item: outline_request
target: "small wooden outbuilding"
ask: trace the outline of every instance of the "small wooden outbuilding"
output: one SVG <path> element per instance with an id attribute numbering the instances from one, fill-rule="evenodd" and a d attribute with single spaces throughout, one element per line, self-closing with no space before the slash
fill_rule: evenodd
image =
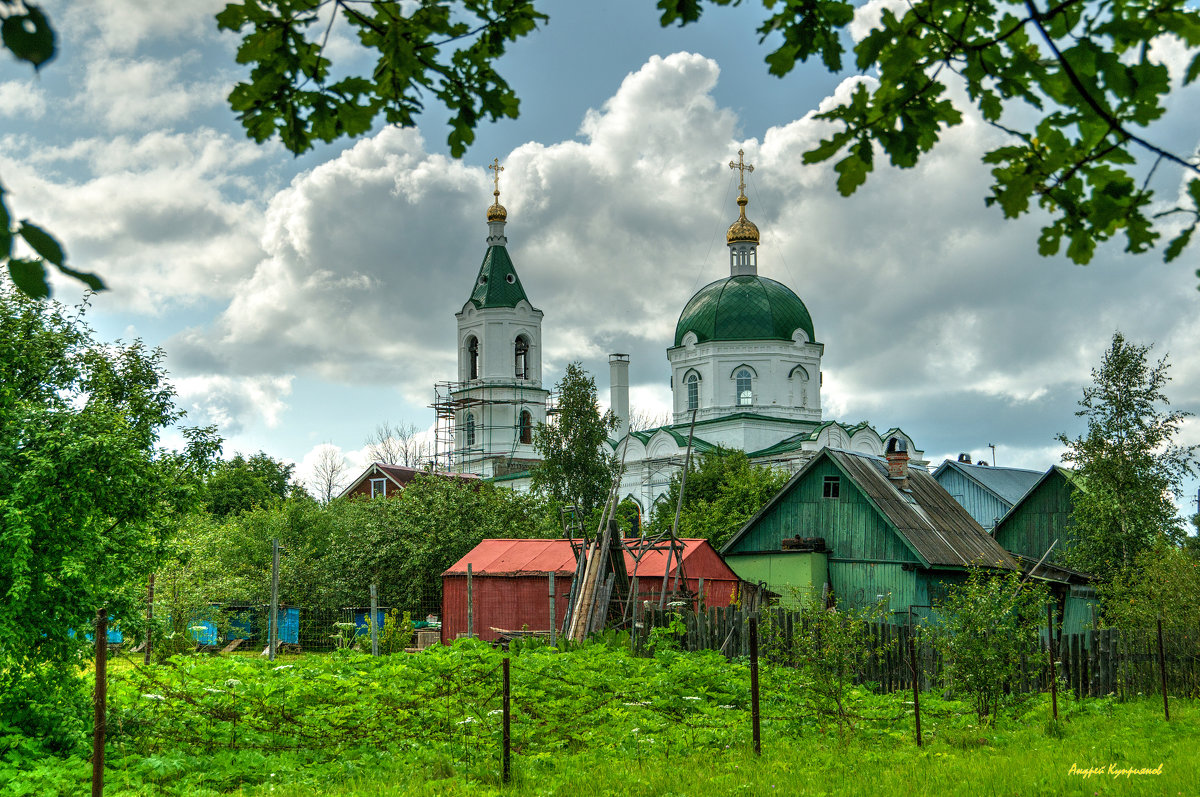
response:
<path id="1" fill-rule="evenodd" d="M 572 581 L 577 567 L 576 552 L 568 539 L 486 539 L 443 573 L 442 642 L 448 642 L 467 633 L 467 567 L 470 563 L 474 634 L 487 642 L 497 639 L 502 631 L 548 632 L 550 628 L 549 573 L 555 573 L 555 619 L 560 631 L 568 608 Z M 703 580 L 702 600 L 706 606 L 729 606 L 738 595 L 740 579 L 705 539 L 681 539 L 683 547 L 683 586 L 699 596 Z M 637 567 L 639 600 L 658 600 L 667 563 L 667 551 L 646 551 Z M 672 559 L 667 593 L 672 592 L 679 560 Z M 626 571 L 632 575 L 636 567 L 632 554 L 625 552 Z"/>

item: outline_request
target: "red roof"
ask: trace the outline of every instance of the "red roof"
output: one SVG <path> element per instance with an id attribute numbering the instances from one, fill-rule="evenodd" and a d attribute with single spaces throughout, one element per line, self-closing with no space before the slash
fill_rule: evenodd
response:
<path id="1" fill-rule="evenodd" d="M 343 497 L 351 493 L 371 477 L 377 477 L 382 476 L 399 488 L 403 488 L 419 474 L 432 475 L 472 482 L 480 482 L 480 477 L 474 474 L 456 473 L 451 473 L 444 471 L 432 471 L 421 468 L 413 468 L 376 462 L 368 466 L 366 470 L 352 481 L 337 497 Z"/>
<path id="2" fill-rule="evenodd" d="M 543 575 L 551 570 L 558 574 L 573 575 L 576 568 L 576 559 L 570 542 L 565 539 L 485 539 L 465 556 L 444 572 L 443 576 L 465 576 L 468 562 L 472 567 L 472 575 L 505 576 L 517 576 L 527 574 Z M 738 577 L 705 539 L 685 539 L 680 541 L 683 545 L 684 572 L 688 579 L 699 578 L 738 581 Z M 638 568 L 639 573 L 662 573 L 666 564 L 667 550 L 653 550 L 645 553 Z M 627 551 L 625 555 L 627 572 L 633 573 L 634 565 L 633 556 Z M 677 565 L 673 561 L 672 574 Z"/>

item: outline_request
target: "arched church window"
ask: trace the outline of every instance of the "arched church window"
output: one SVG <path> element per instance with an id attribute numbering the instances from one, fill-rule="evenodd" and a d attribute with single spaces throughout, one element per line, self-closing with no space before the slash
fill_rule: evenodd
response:
<path id="1" fill-rule="evenodd" d="M 473 380 L 479 378 L 479 344 L 477 338 L 472 336 L 468 338 L 467 347 L 467 378 Z"/>
<path id="2" fill-rule="evenodd" d="M 524 410 L 520 413 L 519 420 L 519 442 L 523 444 L 532 444 L 532 417 L 530 411 Z"/>
<path id="3" fill-rule="evenodd" d="M 694 410 L 698 408 L 699 404 L 699 389 L 700 377 L 694 370 L 685 377 L 685 383 L 687 391 L 687 410 Z"/>
<path id="4" fill-rule="evenodd" d="M 742 369 L 737 372 L 736 377 L 737 406 L 751 406 L 753 401 L 752 390 L 752 378 L 749 369 Z"/>
<path id="5" fill-rule="evenodd" d="M 528 357 L 529 353 L 529 340 L 523 335 L 517 337 L 515 344 L 515 377 L 519 379 L 529 379 Z"/>
<path id="6" fill-rule="evenodd" d="M 475 427 L 475 420 L 473 414 L 468 413 L 466 417 L 466 430 L 465 434 L 466 440 L 466 445 L 469 447 L 475 445 L 476 438 Z"/>

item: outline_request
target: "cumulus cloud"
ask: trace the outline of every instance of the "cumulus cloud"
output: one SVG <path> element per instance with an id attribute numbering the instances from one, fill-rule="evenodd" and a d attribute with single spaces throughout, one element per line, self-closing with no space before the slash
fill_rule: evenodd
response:
<path id="1" fill-rule="evenodd" d="M 1179 351 L 1196 338 L 1194 280 L 1188 267 L 1130 259 L 1107 246 L 1088 269 L 1036 255 L 1037 217 L 1010 223 L 983 203 L 990 175 L 978 159 L 1001 135 L 970 114 L 915 170 L 879 169 L 851 200 L 838 196 L 831 164 L 801 167 L 802 155 L 830 131 L 811 114 L 766 132 L 762 139 L 740 139 L 737 116 L 711 98 L 720 73 L 716 63 L 697 54 L 679 53 L 651 59 L 581 123 L 578 141 L 528 143 L 503 156 L 502 201 L 509 209 L 509 247 L 530 300 L 544 311 L 544 373 L 551 382 L 569 360 L 583 360 L 606 395 L 608 351 L 630 352 L 638 409 L 653 413 L 667 408 L 666 359 L 678 311 L 699 286 L 729 274 L 721 233 L 736 216 L 728 160 L 741 147 L 754 165 L 749 213 L 763 232 L 759 272 L 789 285 L 806 301 L 826 350 L 824 403 L 833 418 L 905 428 L 927 452 L 974 451 L 991 442 L 1014 464 L 1046 456 L 1056 432 L 1070 429 L 1075 401 L 1114 328 Z M 295 179 L 266 208 L 262 255 L 217 321 L 181 333 L 169 346 L 175 364 L 190 372 L 286 377 L 304 373 L 344 383 L 395 385 L 414 406 L 426 403 L 432 381 L 454 378 L 454 314 L 466 300 L 482 254 L 491 184 L 486 171 L 427 152 L 418 132 L 388 129 Z M 1200 363 L 1176 371 L 1179 396 L 1198 396 Z M 847 94 L 861 77 L 845 81 L 825 104 Z"/>
<path id="2" fill-rule="evenodd" d="M 235 377 L 220 375 L 194 375 L 177 377 L 172 380 L 177 392 L 180 406 L 187 410 L 190 423 L 198 425 L 216 424 L 224 435 L 237 434 L 248 424 L 261 423 L 268 427 L 276 427 L 280 421 L 281 414 L 287 405 L 284 399 L 291 393 L 292 378 L 288 376 Z"/>
<path id="3" fill-rule="evenodd" d="M 194 56 L 170 59 L 152 58 L 99 59 L 90 65 L 85 78 L 85 90 L 80 97 L 84 110 L 94 118 L 101 119 L 108 130 L 121 131 L 175 123 L 198 110 L 222 105 L 230 87 L 222 81 L 190 81 L 183 78 L 184 72 L 193 73 L 198 59 Z"/>
<path id="4" fill-rule="evenodd" d="M 207 298 L 228 299 L 238 280 L 251 271 L 262 255 L 259 242 L 263 213 L 247 170 L 265 154 L 250 142 L 234 141 L 211 130 L 202 128 L 184 133 L 156 132 L 139 137 L 88 138 L 60 148 L 44 147 L 31 140 L 8 139 L 0 157 L 0 170 L 20 212 L 59 234 L 75 267 L 100 273 L 112 290 L 99 298 L 100 306 L 154 313 Z"/>
<path id="5" fill-rule="evenodd" d="M 44 91 L 27 80 L 0 81 L 0 116 L 12 118 L 24 118 L 30 120 L 40 119 L 46 111 L 46 101 Z"/>

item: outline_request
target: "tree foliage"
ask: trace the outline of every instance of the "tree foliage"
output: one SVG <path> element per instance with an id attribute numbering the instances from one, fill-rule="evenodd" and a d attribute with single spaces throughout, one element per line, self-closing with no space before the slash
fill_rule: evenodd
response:
<path id="1" fill-rule="evenodd" d="M 323 506 L 303 495 L 221 520 L 204 514 L 192 519 L 171 563 L 159 572 L 159 583 L 195 591 L 194 605 L 211 603 L 264 604 L 270 599 L 271 541 L 278 538 L 283 550 L 280 568 L 280 600 L 287 605 L 309 607 L 365 606 L 369 599 L 369 584 L 378 584 L 380 605 L 407 608 L 431 607 L 441 601 L 441 573 L 486 538 L 557 537 L 556 515 L 544 500 L 489 484 L 421 473 L 397 495 L 372 499 L 357 497 L 335 500 Z"/>
<path id="2" fill-rule="evenodd" d="M 546 494 L 562 504 L 574 504 L 585 519 L 604 505 L 618 466 L 617 458 L 607 443 L 609 433 L 616 429 L 618 420 L 612 411 L 600 412 L 594 378 L 577 363 L 570 363 L 556 388 L 558 395 L 558 411 L 551 423 L 539 423 L 534 433 L 533 444 L 543 460 L 531 468 L 533 489 Z"/>
<path id="3" fill-rule="evenodd" d="M 547 19 L 529 0 L 423 0 L 415 3 L 387 2 L 358 3 L 347 0 L 248 0 L 229 4 L 217 17 L 219 28 L 244 34 L 236 55 L 238 63 L 252 66 L 249 82 L 239 83 L 228 98 L 249 136 L 260 143 L 276 135 L 291 152 L 301 154 L 317 143 L 366 134 L 380 114 L 388 123 L 411 127 L 424 107 L 424 96 L 430 95 L 451 112 L 448 141 L 452 155 L 459 158 L 473 141 L 475 128 L 482 119 L 516 118 L 519 99 L 494 67 L 508 45 L 526 35 Z M 368 70 L 355 70 L 342 63 L 335 65 L 325 47 L 333 25 L 347 25 L 376 60 Z"/>
<path id="4" fill-rule="evenodd" d="M 1098 368 L 1092 370 L 1093 384 L 1084 388 L 1076 415 L 1087 419 L 1087 432 L 1072 439 L 1061 433 L 1057 439 L 1068 448 L 1062 459 L 1075 467 L 1082 489 L 1074 491 L 1068 562 L 1104 581 L 1110 579 L 1119 569 L 1133 564 L 1135 557 L 1163 537 L 1177 544 L 1184 532 L 1174 501 L 1185 475 L 1192 473 L 1197 446 L 1180 446 L 1173 442 L 1187 412 L 1166 409 L 1169 403 L 1163 391 L 1169 379 L 1166 356 L 1152 364 L 1147 359 L 1151 347 L 1130 343 L 1117 331 Z"/>
<path id="5" fill-rule="evenodd" d="M 683 538 L 703 538 L 719 549 L 782 488 L 789 478 L 787 474 L 772 467 L 755 466 L 743 451 L 719 448 L 701 455 L 694 462 L 688 475 L 677 535 Z M 672 476 L 667 494 L 657 505 L 656 512 L 647 527 L 651 533 L 665 532 L 672 526 L 681 483 L 681 472 Z"/>
<path id="6" fill-rule="evenodd" d="M 153 569 L 181 511 L 197 503 L 200 480 L 220 445 L 211 428 L 182 429 L 189 445 L 180 453 L 159 448 L 159 435 L 182 419 L 162 365 L 163 351 L 147 349 L 141 342 L 105 344 L 98 341 L 82 321 L 83 306 L 72 317 L 62 305 L 35 302 L 0 284 L 0 474 L 0 629 L 0 672 L 46 662 L 69 663 L 84 642 L 77 630 L 89 627 L 97 609 L 107 605 L 115 616 L 130 610 L 127 586 L 141 581 Z"/>
<path id="7" fill-rule="evenodd" d="M 1021 573 L 1015 571 L 999 574 L 981 567 L 972 567 L 964 584 L 956 585 L 947 590 L 944 597 L 935 600 L 934 608 L 937 619 L 925 629 L 944 658 L 947 677 L 953 690 L 965 695 L 972 701 L 979 719 L 983 722 L 990 715 L 994 720 L 1010 683 L 1019 673 L 1022 657 L 1033 655 L 1039 650 L 1039 626 L 1045 622 L 1048 593 L 1045 584 L 1022 581 Z"/>
<path id="8" fill-rule="evenodd" d="M 1105 624 L 1132 635 L 1154 631 L 1160 617 L 1167 636 L 1192 638 L 1200 624 L 1200 559 L 1180 548 L 1160 539 L 1153 547 L 1137 555 L 1132 566 L 1117 573 L 1112 581 L 1099 587 Z"/>
<path id="9" fill-rule="evenodd" d="M 952 98 L 951 87 L 961 88 L 986 123 L 1004 132 L 1009 141 L 983 155 L 995 178 L 986 204 L 998 205 L 1008 219 L 1029 213 L 1034 202 L 1050 217 L 1038 240 L 1039 253 L 1049 256 L 1063 249 L 1074 263 L 1090 263 L 1097 244 L 1123 233 L 1128 253 L 1149 252 L 1168 229 L 1159 220 L 1179 216 L 1186 222 L 1163 250 L 1167 262 L 1178 257 L 1189 243 L 1200 218 L 1200 161 L 1194 153 L 1174 154 L 1146 137 L 1146 128 L 1163 117 L 1173 87 L 1167 67 L 1153 58 L 1151 44 L 1169 39 L 1182 43 L 1192 57 L 1181 82 L 1188 85 L 1200 75 L 1200 9 L 1185 1 L 1118 0 L 1097 5 L 1076 1 L 994 0 L 966 3 L 955 0 L 919 0 L 883 9 L 879 24 L 854 46 L 855 68 L 872 78 L 859 83 L 846 101 L 816 115 L 837 125 L 836 132 L 803 156 L 807 164 L 837 158 L 838 190 L 850 196 L 865 182 L 879 153 L 900 168 L 911 168 L 940 141 L 943 131 L 963 122 L 963 113 Z M 765 57 L 771 73 L 780 77 L 815 56 L 831 71 L 840 71 L 845 53 L 842 34 L 854 18 L 854 5 L 838 0 L 762 0 L 770 14 L 758 29 L 763 39 L 780 33 L 784 42 Z M 1149 182 L 1163 165 L 1177 169 L 1186 183 L 1186 198 L 1176 207 L 1161 207 Z M 703 0 L 659 0 L 663 24 L 696 22 L 704 8 Z M 728 5 L 735 0 L 708 0 L 715 5 Z"/>
<path id="10" fill-rule="evenodd" d="M 291 495 L 303 492 L 303 487 L 293 481 L 294 465 L 278 461 L 261 451 L 248 457 L 238 452 L 231 460 L 218 462 L 208 475 L 205 486 L 205 506 L 209 512 L 219 517 L 225 517 L 282 501 Z"/>

